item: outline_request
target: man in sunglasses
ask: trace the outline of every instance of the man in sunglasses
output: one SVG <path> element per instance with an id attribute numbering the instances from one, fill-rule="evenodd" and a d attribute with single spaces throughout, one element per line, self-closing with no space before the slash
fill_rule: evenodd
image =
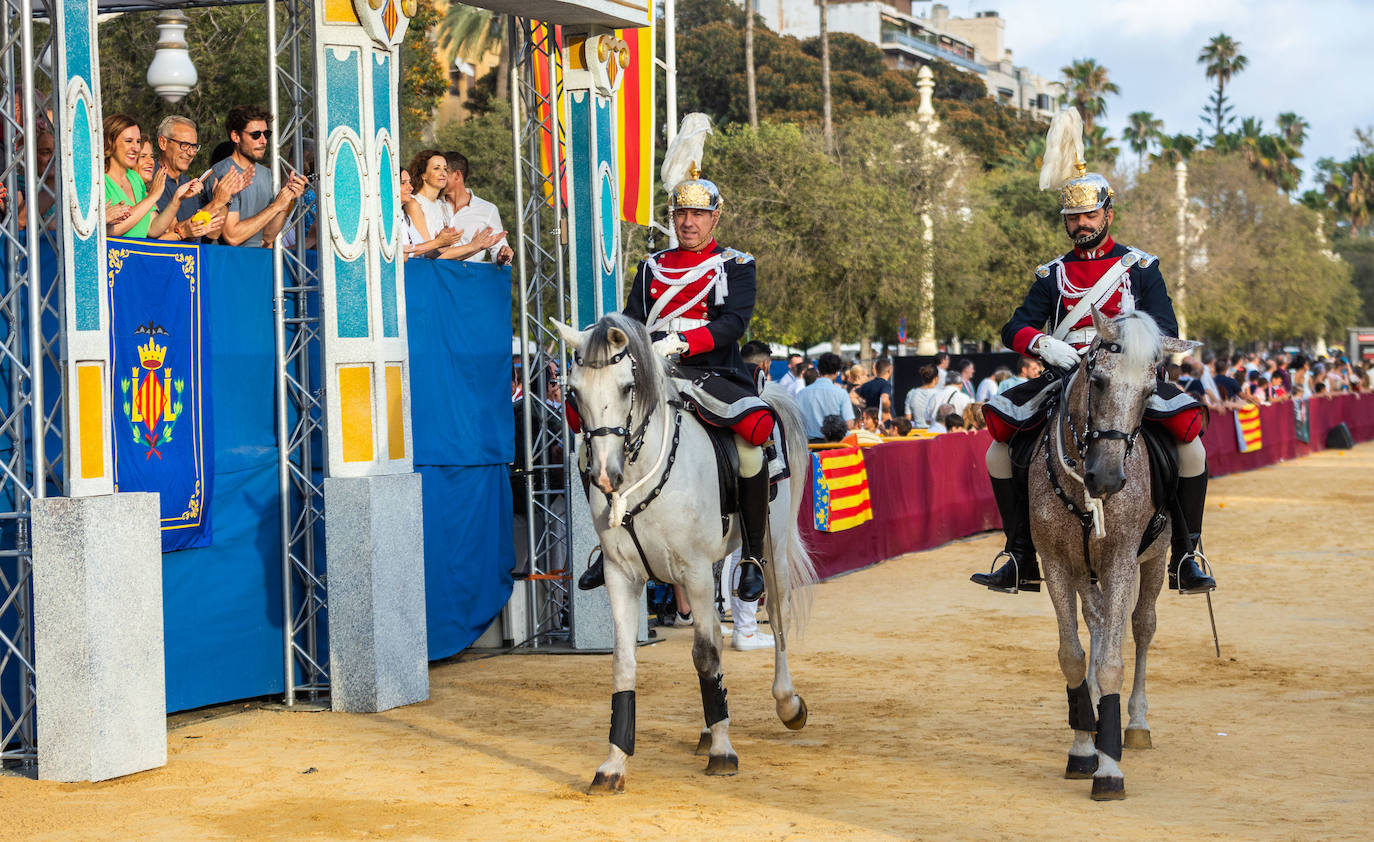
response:
<path id="1" fill-rule="evenodd" d="M 281 230 L 293 203 L 305 190 L 308 181 L 299 174 L 292 174 L 276 195 L 272 195 L 271 172 L 262 163 L 268 152 L 272 132 L 269 126 L 272 116 L 259 105 L 239 105 L 231 109 L 226 119 L 226 130 L 234 148 L 230 156 L 212 167 L 210 178 L 212 195 L 220 180 L 233 173 L 239 173 L 248 183 L 229 200 L 226 218 L 221 238 L 227 245 L 269 245 Z"/>
<path id="2" fill-rule="evenodd" d="M 191 170 L 200 147 L 196 124 L 188 118 L 174 115 L 163 119 L 157 128 L 158 167 L 167 173 L 166 187 L 157 207 L 166 207 L 181 186 L 200 174 Z M 214 218 L 223 217 L 229 202 L 248 182 L 242 173 L 235 172 L 215 183 L 213 193 L 205 189 L 181 200 L 178 212 L 178 222 L 185 222 L 201 210 L 206 210 Z"/>

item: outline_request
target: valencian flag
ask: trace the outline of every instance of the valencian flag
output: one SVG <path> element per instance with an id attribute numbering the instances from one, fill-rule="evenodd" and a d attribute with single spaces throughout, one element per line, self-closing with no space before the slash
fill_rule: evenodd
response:
<path id="1" fill-rule="evenodd" d="M 629 49 L 630 59 L 616 97 L 617 157 L 621 205 L 620 218 L 626 222 L 646 226 L 652 223 L 653 166 L 654 158 L 655 71 L 654 66 L 655 34 L 653 25 L 640 28 L 617 30 L 617 36 L 625 41 Z"/>
<path id="2" fill-rule="evenodd" d="M 1262 445 L 1260 415 L 1259 407 L 1249 403 L 1243 408 L 1236 410 L 1234 414 L 1238 441 L 1238 450 L 1243 453 L 1261 450 Z"/>
<path id="3" fill-rule="evenodd" d="M 112 355 L 112 411 L 115 491 L 155 491 L 160 494 L 163 551 L 203 547 L 211 543 L 210 502 L 212 490 L 213 458 L 209 356 L 209 338 L 204 328 L 199 246 L 110 238 L 107 269 Z"/>
<path id="4" fill-rule="evenodd" d="M 531 60 L 534 84 L 541 101 L 536 110 L 539 127 L 539 157 L 540 171 L 544 178 L 543 189 L 545 200 L 549 205 L 553 204 L 552 185 L 556 163 L 562 162 L 559 174 L 560 199 L 565 208 L 567 204 L 566 116 L 563 112 L 563 70 L 561 62 L 555 60 L 553 66 L 554 88 L 550 88 L 549 51 L 556 57 L 561 53 L 563 42 L 562 26 L 554 25 L 551 30 L 546 23 L 535 23 L 530 32 L 532 49 Z M 555 158 L 554 141 L 557 137 L 557 162 Z"/>
<path id="5" fill-rule="evenodd" d="M 812 468 L 814 523 L 817 531 L 836 532 L 855 527 L 872 520 L 871 504 L 862 454 L 858 446 L 812 452 Z"/>

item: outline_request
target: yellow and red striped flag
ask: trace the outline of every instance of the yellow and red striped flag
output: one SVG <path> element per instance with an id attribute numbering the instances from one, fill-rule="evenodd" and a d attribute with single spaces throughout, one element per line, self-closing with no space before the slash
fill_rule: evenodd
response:
<path id="1" fill-rule="evenodd" d="M 542 188 L 546 202 L 553 205 L 554 137 L 558 138 L 558 159 L 563 164 L 559 177 L 560 195 L 565 208 L 567 203 L 566 121 L 562 103 L 563 73 L 562 62 L 556 59 L 562 53 L 563 37 L 561 26 L 553 26 L 551 51 L 555 57 L 554 66 L 554 90 L 550 92 L 549 57 L 544 44 L 549 37 L 547 24 L 537 23 L 531 31 L 531 42 L 539 48 L 532 51 L 534 83 L 542 102 L 537 109 L 537 119 L 540 126 L 540 170 L 544 178 Z M 553 115 L 556 111 L 558 117 L 556 127 Z"/>
<path id="2" fill-rule="evenodd" d="M 1243 408 L 1236 410 L 1234 414 L 1238 440 L 1238 450 L 1243 453 L 1261 450 L 1262 446 L 1260 408 L 1252 403 Z"/>
<path id="3" fill-rule="evenodd" d="M 630 61 L 617 94 L 616 115 L 617 158 L 621 204 L 620 217 L 623 221 L 646 226 L 652 222 L 652 207 L 654 146 L 655 30 L 652 24 L 643 28 L 617 30 L 617 36 L 625 41 L 630 50 Z"/>
<path id="4" fill-rule="evenodd" d="M 812 453 L 813 508 L 815 528 L 819 531 L 836 532 L 856 527 L 871 520 L 873 516 L 863 457 L 859 447 L 849 447 Z"/>

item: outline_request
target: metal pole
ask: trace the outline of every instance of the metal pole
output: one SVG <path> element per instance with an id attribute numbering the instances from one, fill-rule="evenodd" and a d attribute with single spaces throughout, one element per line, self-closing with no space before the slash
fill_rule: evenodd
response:
<path id="1" fill-rule="evenodd" d="M 283 247 L 280 237 L 273 239 L 272 252 L 274 310 L 276 314 L 274 336 L 277 368 L 276 383 L 278 409 L 277 426 L 280 534 L 282 587 L 284 696 L 284 704 L 289 707 L 295 704 L 295 679 L 293 645 L 295 631 L 293 618 L 290 506 L 290 482 L 288 424 L 289 399 L 286 372 L 285 308 Z M 279 122 L 279 84 L 276 52 L 277 34 L 276 3 L 270 0 L 266 4 L 268 49 L 269 107 L 274 126 Z M 272 190 L 274 195 L 280 188 L 280 154 L 278 137 L 270 146 Z"/>
<path id="2" fill-rule="evenodd" d="M 564 250 L 561 246 L 563 213 L 561 189 L 564 182 L 565 163 L 560 139 L 561 103 L 556 85 L 558 64 L 561 60 L 561 53 L 554 35 L 553 26 L 546 29 L 548 60 L 548 89 L 550 98 L 551 158 L 553 182 L 555 281 L 559 293 L 556 297 L 558 318 L 561 323 L 567 323 L 566 268 L 564 260 Z M 571 502 L 568 498 L 571 492 L 568 482 L 572 475 L 572 454 L 570 432 L 567 424 L 559 424 L 560 442 L 563 455 L 564 498 L 563 529 L 564 570 L 572 570 Z M 560 332 L 557 343 L 560 378 L 565 377 L 568 355 L 567 348 Z M 571 613 L 574 609 L 572 600 L 568 600 L 571 628 Z"/>
<path id="3" fill-rule="evenodd" d="M 676 43 L 676 19 L 675 0 L 664 0 L 665 52 L 664 60 L 665 74 L 666 125 L 665 136 L 667 144 L 671 145 L 678 131 Z M 666 226 L 670 248 L 676 248 L 678 244 L 674 222 L 669 216 Z M 665 203 L 666 210 L 669 203 Z"/>
<path id="4" fill-rule="evenodd" d="M 521 418 L 523 437 L 522 467 L 524 473 L 523 492 L 525 496 L 527 555 L 526 564 L 532 574 L 536 552 L 534 518 L 535 511 L 532 472 L 534 461 L 531 397 L 534 388 L 533 359 L 529 346 L 529 282 L 528 278 L 525 215 L 525 189 L 521 150 L 520 76 L 526 69 L 522 65 L 534 59 L 530 55 L 524 63 L 519 58 L 524 47 L 519 36 L 523 29 L 523 20 L 511 15 L 509 31 L 512 65 L 510 77 L 516 222 L 516 262 L 518 266 L 521 356 L 524 384 Z M 535 642 L 536 616 L 533 580 L 526 579 L 526 639 Z"/>

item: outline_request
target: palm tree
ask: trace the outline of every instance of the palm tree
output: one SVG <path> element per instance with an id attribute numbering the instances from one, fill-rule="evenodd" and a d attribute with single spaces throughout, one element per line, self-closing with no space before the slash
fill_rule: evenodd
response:
<path id="1" fill-rule="evenodd" d="M 497 70 L 496 97 L 508 96 L 510 62 L 504 28 L 504 16 L 487 10 L 464 5 L 457 2 L 450 2 L 444 17 L 436 27 L 439 46 L 451 55 L 460 58 L 476 67 L 492 49 L 500 49 Z"/>
<path id="2" fill-rule="evenodd" d="M 1145 111 L 1133 112 L 1128 117 L 1128 124 L 1123 133 L 1123 138 L 1138 157 L 1138 169 L 1143 170 L 1144 166 L 1144 159 L 1151 146 L 1158 144 L 1162 137 L 1163 121 L 1155 118 L 1151 112 Z"/>
<path id="3" fill-rule="evenodd" d="M 1199 141 L 1192 135 L 1182 134 L 1170 136 L 1161 136 L 1158 141 L 1161 151 L 1156 155 L 1152 155 L 1152 159 L 1160 160 L 1172 166 L 1190 158 Z"/>
<path id="4" fill-rule="evenodd" d="M 827 0 L 819 0 L 820 13 L 819 24 L 819 34 L 821 47 L 823 111 L 823 129 L 824 147 L 827 154 L 833 156 L 835 152 L 835 141 L 832 117 L 832 106 L 827 11 Z"/>
<path id="5" fill-rule="evenodd" d="M 1109 80 L 1108 69 L 1098 64 L 1095 59 L 1076 59 L 1069 65 L 1060 69 L 1066 80 L 1067 100 L 1077 108 L 1084 123 L 1085 136 L 1090 135 L 1096 118 L 1104 115 L 1106 111 L 1105 98 L 1107 94 L 1120 95 L 1120 88 Z"/>
<path id="6" fill-rule="evenodd" d="M 1107 135 L 1105 126 L 1097 125 L 1088 130 L 1085 126 L 1085 156 L 1088 160 L 1101 162 L 1113 167 L 1120 153 L 1119 147 L 1115 146 L 1116 138 Z"/>
<path id="7" fill-rule="evenodd" d="M 1292 112 L 1287 112 L 1278 115 L 1277 122 L 1279 130 L 1289 144 L 1296 149 L 1300 149 L 1305 141 L 1309 124 L 1304 118 Z"/>
<path id="8" fill-rule="evenodd" d="M 1241 44 L 1224 33 L 1220 33 L 1210 39 L 1209 43 L 1200 51 L 1197 62 L 1206 67 L 1206 78 L 1216 80 L 1216 90 L 1212 97 L 1210 105 L 1204 109 L 1204 115 L 1211 117 L 1215 125 L 1215 138 L 1222 135 L 1229 120 L 1227 113 L 1230 109 L 1225 100 L 1225 87 L 1230 81 L 1233 75 L 1243 71 L 1248 63 L 1248 58 L 1239 52 Z"/>
<path id="9" fill-rule="evenodd" d="M 747 95 L 749 126 L 757 132 L 758 126 L 755 59 L 754 50 L 754 34 L 755 0 L 744 0 L 745 28 L 745 62 Z"/>

